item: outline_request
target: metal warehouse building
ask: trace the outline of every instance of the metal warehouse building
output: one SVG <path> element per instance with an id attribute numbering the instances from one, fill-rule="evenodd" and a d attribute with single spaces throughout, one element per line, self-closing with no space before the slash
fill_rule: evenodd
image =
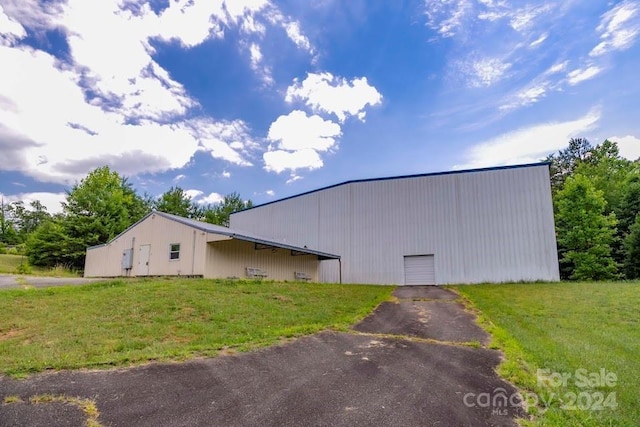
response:
<path id="1" fill-rule="evenodd" d="M 407 285 L 526 281 L 558 281 L 559 274 L 548 163 L 538 163 L 514 166 L 351 181 L 269 203 L 236 213 L 231 216 L 231 228 L 260 234 L 299 247 L 310 247 L 328 253 L 340 255 L 341 260 L 323 262 L 319 268 L 319 281 L 328 282 L 395 284 Z"/>

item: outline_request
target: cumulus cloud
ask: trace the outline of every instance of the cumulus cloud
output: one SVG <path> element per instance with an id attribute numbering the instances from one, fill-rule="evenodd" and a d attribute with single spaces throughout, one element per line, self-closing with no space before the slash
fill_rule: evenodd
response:
<path id="1" fill-rule="evenodd" d="M 16 41 L 25 37 L 26 36 L 26 32 L 24 28 L 20 23 L 6 15 L 4 12 L 4 8 L 0 4 L 0 44 L 5 45 L 11 45 Z"/>
<path id="2" fill-rule="evenodd" d="M 621 156 L 634 161 L 640 159 L 640 138 L 630 135 L 624 137 L 620 137 L 614 136 L 606 139 L 617 143 L 620 151 Z"/>
<path id="3" fill-rule="evenodd" d="M 333 147 L 335 143 L 335 139 L 341 135 L 341 130 L 339 125 L 331 121 L 322 119 L 320 116 L 316 115 L 309 116 L 303 111 L 296 110 L 285 116 L 280 116 L 276 121 L 271 124 L 268 134 L 268 140 L 277 142 L 276 148 L 291 151 L 295 151 L 307 149 L 312 149 L 316 151 L 326 151 Z"/>
<path id="4" fill-rule="evenodd" d="M 609 11 L 602 15 L 601 21 L 596 30 L 600 35 L 600 42 L 590 51 L 590 56 L 595 57 L 600 56 L 615 50 L 625 50 L 632 46 L 640 33 L 640 6 L 637 2 L 628 0 L 620 3 L 615 6 Z"/>
<path id="5" fill-rule="evenodd" d="M 213 157 L 247 167 L 259 146 L 242 120 L 222 121 L 199 115 L 198 101 L 177 81 L 153 59 L 152 40 L 172 41 L 186 48 L 196 46 L 210 38 L 224 37 L 225 29 L 236 26 L 249 37 L 260 39 L 264 34 L 265 23 L 270 22 L 274 14 L 280 17 L 275 21 L 299 46 L 304 36 L 295 22 L 287 18 L 268 0 L 178 0 L 170 2 L 158 13 L 145 4 L 107 0 L 94 3 L 77 0 L 62 2 L 39 2 L 35 0 L 5 0 L 0 7 L 0 64 L 13 64 L 0 68 L 0 130 L 3 146 L 9 147 L 10 161 L 0 161 L 0 170 L 16 170 L 43 181 L 70 183 L 85 175 L 89 168 L 108 163 L 120 172 L 158 172 L 185 166 L 197 150 L 209 152 Z M 65 37 L 69 50 L 57 56 L 16 42 L 33 32 L 40 34 L 53 30 Z M 258 44 L 252 44 L 249 53 L 252 66 L 268 80 L 269 76 Z"/>
<path id="6" fill-rule="evenodd" d="M 295 151 L 276 150 L 265 152 L 263 156 L 265 163 L 265 170 L 277 173 L 281 173 L 288 170 L 292 172 L 292 177 L 296 178 L 295 171 L 301 169 L 307 169 L 312 170 L 321 168 L 324 164 L 317 151 L 309 148 Z"/>
<path id="7" fill-rule="evenodd" d="M 570 138 L 580 136 L 596 126 L 600 118 L 600 111 L 594 109 L 578 119 L 564 122 L 553 122 L 540 124 L 506 133 L 471 147 L 464 155 L 465 162 L 454 166 L 455 169 L 463 169 L 536 162 L 550 154 L 564 148 Z"/>
<path id="8" fill-rule="evenodd" d="M 31 192 L 27 193 L 21 193 L 10 195 L 3 195 L 1 192 L 0 195 L 4 198 L 5 202 L 15 202 L 22 201 L 28 210 L 30 207 L 30 203 L 34 201 L 39 201 L 46 208 L 48 213 L 52 214 L 61 213 L 62 211 L 62 203 L 66 201 L 66 193 L 38 192 Z"/>
<path id="9" fill-rule="evenodd" d="M 215 192 L 212 192 L 206 196 L 203 197 L 197 201 L 197 203 L 202 204 L 214 204 L 222 202 L 224 200 L 224 196 L 220 194 Z"/>
<path id="10" fill-rule="evenodd" d="M 189 189 L 184 191 L 184 194 L 193 200 L 198 198 L 204 194 L 203 191 L 195 189 Z"/>
<path id="11" fill-rule="evenodd" d="M 340 122 L 344 122 L 349 117 L 354 116 L 363 121 L 366 115 L 365 107 L 379 105 L 382 100 L 382 96 L 374 86 L 369 85 L 366 77 L 356 78 L 350 81 L 344 78 L 334 76 L 330 73 L 309 73 L 301 83 L 297 78 L 287 90 L 285 101 L 290 102 L 301 100 L 314 111 L 335 114 Z"/>
<path id="12" fill-rule="evenodd" d="M 298 169 L 316 169 L 323 166 L 319 153 L 328 151 L 335 146 L 336 140 L 341 134 L 340 125 L 329 120 L 325 120 L 317 115 L 308 116 L 304 111 L 295 110 L 289 114 L 281 116 L 271 124 L 267 138 L 271 143 L 268 150 L 263 156 L 266 170 L 278 173 L 288 170 L 294 172 Z"/>

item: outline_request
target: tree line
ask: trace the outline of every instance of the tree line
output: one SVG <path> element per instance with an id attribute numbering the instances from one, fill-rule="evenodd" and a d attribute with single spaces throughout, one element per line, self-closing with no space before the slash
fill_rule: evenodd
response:
<path id="1" fill-rule="evenodd" d="M 86 248 L 108 242 L 154 209 L 168 213 L 224 226 L 228 226 L 230 213 L 254 206 L 250 200 L 244 201 L 237 192 L 226 195 L 221 202 L 205 205 L 196 204 L 179 186 L 172 187 L 158 198 L 145 194 L 139 195 L 128 180 L 106 166 L 94 170 L 67 192 L 60 214 L 50 215 L 39 201 L 32 202 L 29 210 L 23 202 L 2 203 L 0 214 L 0 248 L 14 245 L 13 251 L 26 254 L 31 265 L 46 267 L 64 266 L 71 269 L 83 270 Z"/>
<path id="2" fill-rule="evenodd" d="M 566 148 L 545 158 L 550 164 L 551 184 L 561 278 L 565 280 L 607 280 L 640 278 L 640 159 L 631 161 L 621 157 L 616 143 L 607 140 L 593 147 L 585 138 L 570 139 Z M 0 245 L 17 245 L 27 256 L 32 265 L 47 267 L 60 265 L 79 270 L 83 269 L 86 247 L 108 242 L 153 209 L 228 227 L 230 213 L 253 206 L 252 202 L 243 200 L 238 193 L 230 193 L 219 203 L 204 206 L 194 202 L 181 187 L 172 187 L 158 198 L 138 194 L 126 178 L 105 166 L 94 170 L 68 191 L 61 214 L 50 215 L 39 201 L 32 202 L 27 208 L 23 202 L 2 203 L 0 214 Z"/>
<path id="3" fill-rule="evenodd" d="M 595 280 L 640 279 L 640 159 L 633 161 L 621 157 L 617 143 L 607 140 L 593 147 L 585 138 L 576 138 L 569 141 L 568 147 L 546 158 L 550 163 L 552 193 L 554 208 L 561 278 L 572 280 Z"/>

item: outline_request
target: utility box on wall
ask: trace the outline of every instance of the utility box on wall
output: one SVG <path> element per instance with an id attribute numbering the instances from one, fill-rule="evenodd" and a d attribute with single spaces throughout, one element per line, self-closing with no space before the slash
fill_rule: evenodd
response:
<path id="1" fill-rule="evenodd" d="M 132 269 L 133 263 L 133 249 L 125 249 L 123 252 L 121 264 L 122 269 L 127 270 L 128 270 Z"/>

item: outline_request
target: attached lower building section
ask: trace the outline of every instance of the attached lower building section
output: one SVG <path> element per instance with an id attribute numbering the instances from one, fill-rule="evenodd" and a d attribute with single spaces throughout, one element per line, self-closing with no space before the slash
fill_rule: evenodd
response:
<path id="1" fill-rule="evenodd" d="M 107 243 L 87 249 L 84 277 L 134 277 L 157 276 L 196 276 L 210 278 L 233 278 L 270 279 L 282 281 L 318 281 L 320 261 L 338 259 L 338 256 L 263 238 L 256 235 L 160 212 L 151 212 L 141 220 Z"/>

